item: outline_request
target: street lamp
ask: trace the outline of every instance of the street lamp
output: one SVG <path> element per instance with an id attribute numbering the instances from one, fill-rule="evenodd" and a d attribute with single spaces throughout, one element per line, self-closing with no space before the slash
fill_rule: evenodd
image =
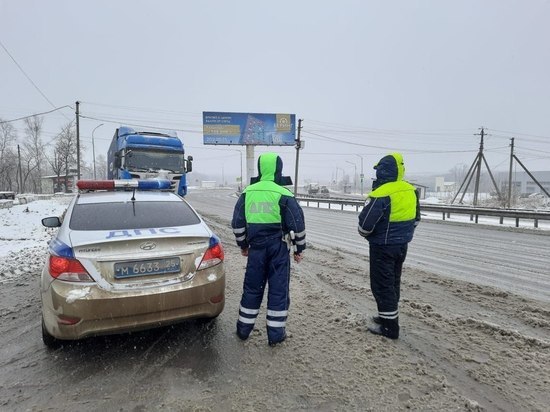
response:
<path id="1" fill-rule="evenodd" d="M 94 134 L 95 130 L 105 124 L 102 123 L 95 127 L 92 132 L 92 140 L 93 158 L 93 168 L 94 180 L 96 180 L 96 168 L 95 153 Z"/>
<path id="2" fill-rule="evenodd" d="M 338 190 L 338 170 L 341 170 L 342 172 L 342 179 L 343 179 L 345 171 L 343 171 L 345 170 L 339 167 L 336 167 L 336 177 L 335 179 L 336 185 L 335 189 Z"/>
<path id="3" fill-rule="evenodd" d="M 357 173 L 357 168 L 355 163 L 354 162 L 346 161 L 348 163 L 353 165 L 354 167 L 354 195 L 356 192 L 357 187 L 356 183 Z"/>
<path id="4" fill-rule="evenodd" d="M 361 187 L 361 196 L 363 196 L 364 192 L 364 179 L 363 162 L 363 158 L 361 155 L 357 154 L 354 155 L 358 156 L 361 160 L 361 169 L 360 173 L 361 173 L 360 177 Z"/>

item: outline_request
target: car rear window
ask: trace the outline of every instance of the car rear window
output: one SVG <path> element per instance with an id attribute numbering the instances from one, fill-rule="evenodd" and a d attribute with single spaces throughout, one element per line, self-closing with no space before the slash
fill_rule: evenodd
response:
<path id="1" fill-rule="evenodd" d="M 130 202 L 76 204 L 73 210 L 69 226 L 73 230 L 113 230 L 136 229 L 184 226 L 198 224 L 200 220 L 196 213 L 184 202 L 157 202 L 153 201 L 143 202 Z"/>

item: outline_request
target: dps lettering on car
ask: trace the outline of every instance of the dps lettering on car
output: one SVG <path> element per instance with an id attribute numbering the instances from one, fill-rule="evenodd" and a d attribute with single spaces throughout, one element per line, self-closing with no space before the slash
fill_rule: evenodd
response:
<path id="1" fill-rule="evenodd" d="M 148 235 L 155 235 L 172 234 L 181 233 L 180 228 L 174 227 L 166 227 L 162 228 L 153 228 L 143 229 L 123 230 L 111 231 L 105 239 L 111 239 L 117 237 L 130 237 Z"/>

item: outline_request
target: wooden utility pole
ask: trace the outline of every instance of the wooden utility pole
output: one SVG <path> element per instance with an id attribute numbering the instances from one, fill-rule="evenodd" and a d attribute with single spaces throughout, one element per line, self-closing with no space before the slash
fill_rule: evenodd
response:
<path id="1" fill-rule="evenodd" d="M 474 192 L 473 205 L 477 207 L 480 181 L 481 166 L 483 162 L 487 168 L 490 177 L 497 193 L 499 200 L 503 200 L 500 191 L 483 153 L 485 132 L 482 126 L 480 134 L 474 134 L 481 136 L 479 151 L 466 176 L 459 189 L 451 202 L 452 205 L 466 183 L 466 185 L 463 194 L 460 200 L 461 204 L 468 188 L 475 173 L 476 176 Z"/>
<path id="2" fill-rule="evenodd" d="M 75 106 L 76 104 L 76 112 L 75 110 L 76 118 L 76 136 L 77 156 L 77 179 L 80 180 L 80 142 L 79 121 L 79 106 L 80 102 L 76 100 Z"/>
<path id="3" fill-rule="evenodd" d="M 19 181 L 19 193 L 23 193 L 24 192 L 23 183 L 22 171 L 21 164 L 21 160 L 20 147 L 18 143 L 17 147 L 18 151 L 18 163 Z"/>
<path id="4" fill-rule="evenodd" d="M 299 119 L 298 122 L 298 127 L 296 143 L 296 159 L 295 170 L 294 189 L 294 193 L 295 197 L 297 195 L 298 177 L 299 159 L 299 155 L 301 148 L 302 144 L 300 136 L 301 136 L 302 120 L 304 119 Z"/>
<path id="5" fill-rule="evenodd" d="M 480 146 L 477 159 L 476 172 L 476 178 L 475 182 L 474 191 L 473 205 L 477 207 L 478 201 L 479 188 L 480 182 L 481 164 L 483 155 L 484 141 L 484 128 L 482 127 L 479 135 L 481 136 L 480 141 Z"/>
<path id="6" fill-rule="evenodd" d="M 511 146 L 510 159 L 509 173 L 508 180 L 508 189 L 507 204 L 508 208 L 511 208 L 512 185 L 512 171 L 513 167 L 514 151 L 514 138 L 511 138 L 511 141 L 510 148 Z"/>

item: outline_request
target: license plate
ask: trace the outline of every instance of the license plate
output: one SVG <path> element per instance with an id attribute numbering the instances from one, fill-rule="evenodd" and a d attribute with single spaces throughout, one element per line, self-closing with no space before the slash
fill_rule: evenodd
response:
<path id="1" fill-rule="evenodd" d="M 174 273 L 180 272 L 180 258 L 169 258 L 149 260 L 115 263 L 114 267 L 115 273 L 115 278 L 126 278 L 130 277 L 152 275 Z"/>

